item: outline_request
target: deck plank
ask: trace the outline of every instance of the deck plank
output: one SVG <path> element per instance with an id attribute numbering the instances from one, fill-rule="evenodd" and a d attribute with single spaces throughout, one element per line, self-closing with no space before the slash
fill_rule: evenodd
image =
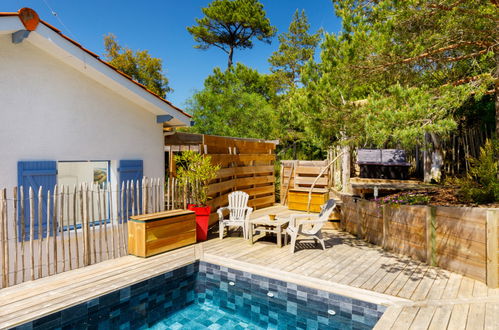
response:
<path id="1" fill-rule="evenodd" d="M 499 323 L 499 302 L 495 303 L 486 303 L 485 312 L 484 329 L 490 330 L 495 329 L 497 329 L 497 327 Z"/>
<path id="2" fill-rule="evenodd" d="M 473 303 L 475 304 L 470 304 L 467 321 L 466 328 L 467 329 L 482 329 L 484 328 L 485 318 L 485 303 Z M 496 325 L 499 327 L 499 324 Z"/>
<path id="3" fill-rule="evenodd" d="M 469 306 L 468 304 L 457 304 L 453 306 L 453 307 L 450 319 L 447 328 L 455 330 L 464 329 L 466 328 L 467 320 L 468 316 Z"/>
<path id="4" fill-rule="evenodd" d="M 429 325 L 428 329 L 431 330 L 437 330 L 446 329 L 451 316 L 452 311 L 453 307 L 452 305 L 444 305 L 442 306 L 438 306 L 434 312 L 431 322 Z"/>
<path id="5" fill-rule="evenodd" d="M 404 307 L 391 328 L 392 329 L 409 329 L 418 312 L 420 308 L 421 307 L 414 306 L 410 306 L 408 307 Z"/>
<path id="6" fill-rule="evenodd" d="M 431 321 L 436 308 L 435 306 L 426 306 L 420 308 L 409 329 L 414 330 L 424 330 L 428 328 Z"/>

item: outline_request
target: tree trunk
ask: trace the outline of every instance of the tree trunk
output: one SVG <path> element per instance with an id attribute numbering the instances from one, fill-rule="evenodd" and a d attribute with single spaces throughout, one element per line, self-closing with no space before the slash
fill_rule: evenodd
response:
<path id="1" fill-rule="evenodd" d="M 429 133 L 425 133 L 424 136 L 424 140 L 423 161 L 423 172 L 424 182 L 427 183 L 431 182 L 431 163 L 430 142 L 430 138 Z"/>
<path id="2" fill-rule="evenodd" d="M 350 175 L 351 173 L 350 168 L 351 164 L 350 155 L 350 148 L 347 144 L 342 147 L 343 156 L 342 157 L 342 192 L 347 194 L 351 194 L 352 192 L 350 185 Z"/>
<path id="3" fill-rule="evenodd" d="M 430 133 L 431 139 L 433 143 L 434 149 L 431 159 L 431 180 L 435 181 L 437 183 L 441 181 L 442 176 L 443 158 L 443 154 L 439 137 L 435 134 L 434 133 Z"/>
<path id="4" fill-rule="evenodd" d="M 228 69 L 230 69 L 233 63 L 233 51 L 234 51 L 233 47 L 230 47 L 228 58 Z"/>

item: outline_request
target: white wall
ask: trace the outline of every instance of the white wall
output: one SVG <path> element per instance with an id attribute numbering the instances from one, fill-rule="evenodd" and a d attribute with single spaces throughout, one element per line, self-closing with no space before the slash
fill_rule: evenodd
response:
<path id="1" fill-rule="evenodd" d="M 164 175 L 164 147 L 162 125 L 156 123 L 156 116 L 134 104 L 99 83 L 86 77 L 77 71 L 26 41 L 20 44 L 11 44 L 11 35 L 0 35 L 0 188 L 5 187 L 9 188 L 17 184 L 17 161 L 22 160 L 112 160 L 112 173 L 116 171 L 117 161 L 121 159 L 144 159 L 144 176 L 159 177 Z"/>

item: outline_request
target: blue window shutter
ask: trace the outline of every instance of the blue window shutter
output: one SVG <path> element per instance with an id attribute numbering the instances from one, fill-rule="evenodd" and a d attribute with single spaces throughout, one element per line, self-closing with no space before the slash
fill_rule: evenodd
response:
<path id="1" fill-rule="evenodd" d="M 33 189 L 35 196 L 34 205 L 35 209 L 34 228 L 34 239 L 38 239 L 38 227 L 39 223 L 38 218 L 38 202 L 37 198 L 39 187 L 42 187 L 42 203 L 43 217 L 41 222 L 43 227 L 43 235 L 46 236 L 47 220 L 47 211 L 46 207 L 47 203 L 47 192 L 49 189 L 52 193 L 57 182 L 57 161 L 18 161 L 18 185 L 23 187 L 24 195 L 24 211 L 25 233 L 24 239 L 29 240 L 30 216 L 29 187 Z M 20 207 L 19 209 L 19 219 L 18 223 L 19 233 L 19 237 L 23 239 L 22 235 Z"/>
<path id="2" fill-rule="evenodd" d="M 143 160 L 120 160 L 118 169 L 119 173 L 119 190 L 122 186 L 122 182 L 126 184 L 127 181 L 132 181 L 135 183 L 139 180 L 139 197 L 138 204 L 141 208 L 142 201 L 142 197 L 141 184 L 143 176 Z M 130 216 L 132 212 L 131 205 L 128 206 L 125 199 L 124 203 L 124 207 L 125 211 L 128 207 L 128 213 Z"/>

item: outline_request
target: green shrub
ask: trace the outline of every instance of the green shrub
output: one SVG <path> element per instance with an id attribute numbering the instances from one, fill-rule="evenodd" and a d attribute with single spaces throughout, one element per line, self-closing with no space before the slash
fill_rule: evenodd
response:
<path id="1" fill-rule="evenodd" d="M 493 141 L 487 140 L 483 147 L 480 148 L 480 155 L 478 159 L 472 158 L 469 159 L 470 167 L 466 178 L 459 180 L 460 187 L 458 195 L 465 202 L 477 203 L 479 204 L 495 202 L 499 200 L 499 191 L 498 164 L 496 158 L 496 156 L 499 150 L 499 145 L 497 141 Z"/>
<path id="2" fill-rule="evenodd" d="M 208 199 L 207 192 L 208 185 L 210 181 L 216 178 L 220 166 L 216 165 L 212 165 L 210 155 L 202 155 L 196 152 L 190 151 L 185 151 L 179 155 L 175 155 L 174 159 L 177 166 L 177 177 L 180 187 L 185 195 L 189 195 L 195 203 L 197 205 L 205 205 Z"/>

